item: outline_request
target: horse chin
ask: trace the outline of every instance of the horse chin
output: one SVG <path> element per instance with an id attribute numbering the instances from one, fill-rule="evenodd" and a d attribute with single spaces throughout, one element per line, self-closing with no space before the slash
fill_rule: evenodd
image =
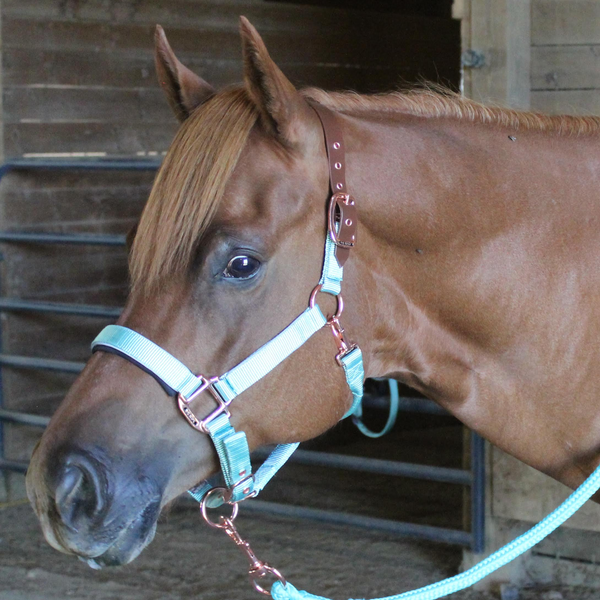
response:
<path id="1" fill-rule="evenodd" d="M 146 530 L 142 538 L 140 535 L 140 528 L 135 522 L 128 528 L 122 531 L 117 540 L 102 554 L 93 558 L 79 557 L 82 561 L 87 563 L 92 569 L 100 569 L 104 567 L 119 566 L 127 564 L 131 562 L 153 541 L 156 531 L 156 521 L 150 528 Z"/>

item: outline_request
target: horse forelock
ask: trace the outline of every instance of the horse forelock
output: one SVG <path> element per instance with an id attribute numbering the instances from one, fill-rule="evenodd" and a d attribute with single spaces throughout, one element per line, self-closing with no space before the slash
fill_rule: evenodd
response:
<path id="1" fill-rule="evenodd" d="M 258 111 L 243 87 L 235 87 L 221 92 L 196 109 L 179 129 L 158 173 L 148 200 L 141 217 L 131 252 L 130 267 L 132 287 L 149 290 L 167 275 L 185 272 L 193 260 L 199 240 L 210 224 L 223 198 L 225 189 L 258 116 Z"/>

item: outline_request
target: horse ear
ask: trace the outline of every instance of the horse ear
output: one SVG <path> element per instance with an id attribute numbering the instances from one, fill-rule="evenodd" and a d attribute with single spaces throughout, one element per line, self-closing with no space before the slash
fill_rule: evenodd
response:
<path id="1" fill-rule="evenodd" d="M 285 76 L 271 58 L 262 39 L 256 30 L 243 15 L 240 19 L 240 31 L 242 42 L 244 65 L 244 80 L 249 93 L 259 110 L 266 128 L 286 145 L 295 146 L 302 139 L 302 132 L 300 128 L 302 117 L 310 111 L 308 105 L 293 85 Z"/>
<path id="2" fill-rule="evenodd" d="M 155 62 L 158 79 L 166 94 L 170 105 L 179 121 L 183 122 L 190 115 L 192 111 L 216 93 L 215 89 L 209 84 L 182 64 L 176 57 L 170 46 L 162 26 L 157 25 L 155 33 Z"/>

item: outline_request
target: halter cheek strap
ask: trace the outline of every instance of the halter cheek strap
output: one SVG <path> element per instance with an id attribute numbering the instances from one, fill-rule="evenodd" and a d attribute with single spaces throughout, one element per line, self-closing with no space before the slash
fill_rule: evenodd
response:
<path id="1" fill-rule="evenodd" d="M 180 411 L 193 428 L 210 436 L 219 457 L 223 476 L 229 491 L 228 497 L 220 500 L 234 503 L 258 494 L 297 448 L 298 443 L 278 445 L 253 476 L 247 439 L 244 432 L 236 432 L 230 422 L 229 406 L 235 398 L 267 374 L 304 344 L 314 333 L 326 325 L 330 326 L 338 347 L 337 362 L 343 368 L 353 399 L 351 408 L 344 416 L 349 416 L 359 409 L 363 393 L 364 369 L 361 350 L 357 346 L 348 342 L 339 320 L 343 303 L 340 296 L 344 264 L 356 240 L 356 213 L 355 202 L 347 192 L 345 178 L 345 149 L 341 130 L 333 113 L 321 105 L 311 105 L 322 123 L 329 166 L 331 196 L 329 204 L 328 228 L 321 279 L 311 295 L 310 306 L 280 333 L 239 364 L 221 376 L 209 379 L 191 372 L 184 364 L 158 345 L 131 329 L 117 325 L 108 325 L 92 343 L 92 350 L 114 353 L 128 360 L 155 378 L 168 394 L 176 397 Z M 338 296 L 338 313 L 327 320 L 314 300 L 318 291 Z M 200 420 L 189 405 L 205 391 L 211 394 L 217 406 L 209 415 Z M 212 488 L 206 481 L 188 492 L 200 502 Z"/>

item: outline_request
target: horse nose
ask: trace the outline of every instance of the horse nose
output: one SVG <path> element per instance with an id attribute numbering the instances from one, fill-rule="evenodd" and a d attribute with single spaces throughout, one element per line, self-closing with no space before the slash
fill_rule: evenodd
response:
<path id="1" fill-rule="evenodd" d="M 73 455 L 66 458 L 56 478 L 55 497 L 56 508 L 65 526 L 74 531 L 78 531 L 81 524 L 92 522 L 102 514 L 107 504 L 107 494 L 106 477 L 102 465 L 81 455 Z"/>

